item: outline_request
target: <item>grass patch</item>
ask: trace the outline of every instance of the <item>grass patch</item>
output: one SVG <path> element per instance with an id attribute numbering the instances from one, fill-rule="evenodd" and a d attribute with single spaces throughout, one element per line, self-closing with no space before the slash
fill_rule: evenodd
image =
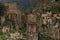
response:
<path id="1" fill-rule="evenodd" d="M 54 40 L 54 38 L 52 38 L 46 35 L 38 34 L 38 40 Z"/>

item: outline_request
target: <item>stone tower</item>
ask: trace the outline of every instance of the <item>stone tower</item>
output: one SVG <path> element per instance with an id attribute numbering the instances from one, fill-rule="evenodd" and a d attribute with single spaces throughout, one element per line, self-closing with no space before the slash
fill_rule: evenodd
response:
<path id="1" fill-rule="evenodd" d="M 19 9 L 19 6 L 20 4 L 16 2 L 11 2 L 13 3 L 4 3 L 7 8 L 7 17 L 14 21 L 15 23 L 16 28 L 19 29 L 21 26 L 21 16 L 25 14 Z M 12 26 L 11 24 L 10 26 Z"/>
<path id="2" fill-rule="evenodd" d="M 27 17 L 27 28 L 28 40 L 38 40 L 38 36 L 36 28 L 37 23 L 36 25 L 36 15 L 30 14 L 28 14 Z"/>

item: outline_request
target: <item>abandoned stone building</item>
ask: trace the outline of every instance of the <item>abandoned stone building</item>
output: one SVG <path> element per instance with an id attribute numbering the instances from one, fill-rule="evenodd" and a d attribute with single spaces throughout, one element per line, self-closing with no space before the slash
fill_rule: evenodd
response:
<path id="1" fill-rule="evenodd" d="M 19 3 L 14 3 L 16 2 L 12 3 L 4 3 L 5 7 L 6 5 L 7 12 L 6 10 L 6 15 L 2 17 L 1 18 L 0 22 L 1 20 L 1 24 L 4 23 L 5 19 L 6 18 L 11 20 L 15 22 L 15 25 L 17 30 L 21 28 L 24 24 L 25 22 L 26 26 L 26 33 L 28 37 L 28 40 L 38 40 L 38 35 L 36 27 L 37 23 L 36 25 L 36 15 L 28 14 L 27 16 L 26 13 L 25 13 L 21 10 L 19 8 Z M 8 27 L 5 29 L 9 30 L 10 29 L 11 31 L 13 27 L 13 26 L 11 22 L 7 22 L 9 23 L 5 26 Z M 5 30 L 4 29 L 5 27 L 3 29 L 3 33 Z M 23 39 L 23 38 L 22 37 L 22 39 Z M 9 29 L 8 29 L 8 28 L 9 28 Z"/>
<path id="2" fill-rule="evenodd" d="M 60 20 L 59 22 L 60 18 L 60 14 L 54 14 L 50 11 L 49 13 L 48 11 L 46 12 L 41 14 L 40 12 L 32 13 L 27 13 L 23 12 L 20 8 L 19 10 L 19 3 L 17 3 L 13 2 L 15 3 L 4 3 L 4 4 L 7 8 L 6 15 L 2 17 L 1 18 L 0 23 L 1 21 L 1 25 L 4 21 L 6 17 L 8 20 L 8 18 L 14 21 L 15 23 L 16 29 L 18 30 L 19 29 L 24 25 L 26 25 L 26 33 L 28 37 L 28 40 L 38 40 L 38 33 L 41 32 L 39 33 L 47 35 L 53 38 L 58 38 L 59 40 L 60 36 L 60 31 L 59 27 L 60 25 L 59 24 Z M 8 22 L 7 26 L 5 27 L 10 27 L 11 31 L 13 27 L 11 22 Z M 52 15 L 53 15 L 53 16 L 52 17 Z"/>

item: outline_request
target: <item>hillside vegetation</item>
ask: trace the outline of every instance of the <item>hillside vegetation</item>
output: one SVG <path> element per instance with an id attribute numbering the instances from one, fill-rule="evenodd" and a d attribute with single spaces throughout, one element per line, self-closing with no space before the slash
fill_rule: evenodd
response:
<path id="1" fill-rule="evenodd" d="M 26 11 L 29 12 L 35 11 L 43 9 L 46 10 L 50 10 L 54 13 L 60 13 L 60 5 L 58 1 L 54 1 L 54 0 L 53 1 L 49 0 L 37 0 L 37 1 L 32 7 L 27 9 Z"/>

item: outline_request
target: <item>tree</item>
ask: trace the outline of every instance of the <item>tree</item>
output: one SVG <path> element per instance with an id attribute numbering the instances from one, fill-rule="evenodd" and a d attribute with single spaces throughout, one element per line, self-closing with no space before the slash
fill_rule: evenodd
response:
<path id="1" fill-rule="evenodd" d="M 4 4 L 2 3 L 0 3 L 0 26 L 1 24 L 1 17 L 4 16 L 5 13 L 4 13 L 6 9 L 5 8 Z M 0 29 L 1 30 L 1 26 Z M 1 32 L 2 31 L 0 31 L 0 32 Z"/>
<path id="2" fill-rule="evenodd" d="M 0 3 L 0 26 L 1 24 L 1 17 L 5 15 L 6 8 L 3 3 Z"/>
<path id="3" fill-rule="evenodd" d="M 0 3 L 0 16 L 4 16 L 5 14 L 6 8 L 3 3 Z"/>

